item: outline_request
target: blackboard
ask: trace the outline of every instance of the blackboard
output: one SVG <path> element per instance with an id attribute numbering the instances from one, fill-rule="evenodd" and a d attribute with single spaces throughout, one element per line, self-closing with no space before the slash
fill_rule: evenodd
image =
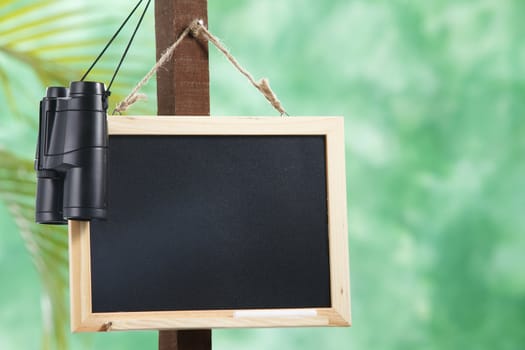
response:
<path id="1" fill-rule="evenodd" d="M 175 319 L 183 313 L 229 312 L 235 310 L 231 317 L 252 311 L 239 321 L 255 318 L 260 324 L 247 323 L 247 326 L 265 326 L 269 319 L 281 318 L 286 326 L 298 318 L 298 325 L 320 325 L 320 310 L 338 311 L 337 317 L 332 317 L 332 324 L 349 324 L 349 310 L 340 312 L 334 302 L 348 295 L 347 278 L 339 277 L 340 271 L 347 271 L 346 247 L 336 248 L 332 242 L 337 236 L 330 224 L 331 216 L 341 217 L 346 232 L 346 213 L 333 213 L 345 209 L 344 205 L 329 202 L 336 188 L 329 180 L 343 177 L 344 192 L 344 174 L 330 174 L 329 167 L 345 170 L 335 160 L 327 161 L 335 145 L 331 139 L 342 132 L 336 118 L 309 118 L 263 119 L 205 118 L 195 121 L 184 118 L 120 118 L 110 122 L 108 192 L 108 220 L 91 222 L 82 255 L 84 267 L 89 270 L 89 281 L 80 287 L 90 302 L 84 309 L 91 315 L 123 315 L 122 329 L 163 328 L 158 319 L 145 326 L 130 325 L 125 322 L 144 314 L 172 314 Z M 223 325 L 207 324 L 208 328 L 229 326 L 226 319 Z M 73 283 L 87 279 L 72 275 Z M 344 259 L 335 265 L 333 254 Z M 315 131 L 308 131 L 308 123 L 313 123 Z M 112 328 L 120 324 L 110 317 Z M 309 318 L 315 324 L 300 324 Z M 176 323 L 168 328 L 184 328 Z M 86 330 L 77 324 L 76 330 Z"/>

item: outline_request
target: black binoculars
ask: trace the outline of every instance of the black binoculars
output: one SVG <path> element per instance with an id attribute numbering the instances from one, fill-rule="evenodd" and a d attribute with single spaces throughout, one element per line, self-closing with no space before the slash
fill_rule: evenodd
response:
<path id="1" fill-rule="evenodd" d="M 85 220 L 106 218 L 106 189 L 108 141 L 107 124 L 108 93 L 103 83 L 78 81 L 70 83 L 69 89 L 64 87 L 49 87 L 40 105 L 40 118 L 39 135 L 34 168 L 37 172 L 36 222 L 43 224 L 66 224 L 68 219 Z"/>

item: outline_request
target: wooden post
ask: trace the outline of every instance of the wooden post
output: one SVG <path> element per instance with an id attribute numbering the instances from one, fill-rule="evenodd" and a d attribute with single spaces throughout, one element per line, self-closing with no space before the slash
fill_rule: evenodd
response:
<path id="1" fill-rule="evenodd" d="M 186 330 L 182 331 L 159 331 L 159 350 L 212 350 L 211 334 L 211 330 Z"/>
<path id="2" fill-rule="evenodd" d="M 172 60 L 167 64 L 165 69 L 160 69 L 157 74 L 157 115 L 210 115 L 209 90 L 208 46 L 206 42 L 188 36 L 175 51 Z M 176 39 L 185 28 L 195 19 L 202 19 L 207 25 L 207 0 L 155 0 L 156 60 Z M 187 330 L 185 331 L 159 331 L 159 350 L 211 350 L 211 330 Z"/>
<path id="3" fill-rule="evenodd" d="M 167 64 L 165 69 L 160 69 L 157 74 L 157 81 L 158 115 L 210 115 L 209 91 L 208 45 L 206 40 L 187 37 L 175 51 L 171 62 Z M 157 61 L 164 50 L 169 47 L 189 24 L 196 19 L 202 19 L 207 25 L 207 0 L 155 0 L 155 20 Z"/>

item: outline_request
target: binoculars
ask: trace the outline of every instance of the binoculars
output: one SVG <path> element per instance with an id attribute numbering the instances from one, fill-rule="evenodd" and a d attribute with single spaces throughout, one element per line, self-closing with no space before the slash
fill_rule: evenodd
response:
<path id="1" fill-rule="evenodd" d="M 66 224 L 68 219 L 83 220 L 106 219 L 106 190 L 108 141 L 107 124 L 108 93 L 103 83 L 77 81 L 70 83 L 69 89 L 64 87 L 47 87 L 46 95 L 40 103 L 39 135 L 35 160 L 35 168 L 37 175 L 36 213 L 35 219 L 38 224 Z"/>

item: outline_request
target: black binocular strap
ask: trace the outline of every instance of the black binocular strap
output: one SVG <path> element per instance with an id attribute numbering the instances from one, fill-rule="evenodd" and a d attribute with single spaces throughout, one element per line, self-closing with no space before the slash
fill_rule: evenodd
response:
<path id="1" fill-rule="evenodd" d="M 81 79 L 82 82 L 89 74 L 97 63 L 125 26 L 142 3 L 144 0 L 140 0 L 120 26 L 100 53 L 86 72 Z M 151 0 L 148 0 L 130 39 L 118 64 L 116 69 L 108 86 L 106 90 L 109 95 L 110 93 L 110 89 L 117 75 L 126 56 L 140 26 L 151 2 Z"/>

